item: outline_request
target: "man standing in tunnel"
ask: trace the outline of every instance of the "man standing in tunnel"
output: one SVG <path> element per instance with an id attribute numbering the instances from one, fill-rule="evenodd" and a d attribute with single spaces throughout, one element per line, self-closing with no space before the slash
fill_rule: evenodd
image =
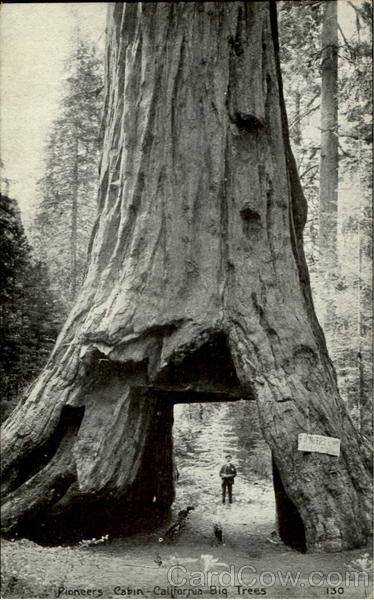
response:
<path id="1" fill-rule="evenodd" d="M 221 478 L 222 482 L 222 503 L 225 504 L 226 496 L 226 489 L 228 493 L 228 498 L 229 504 L 232 504 L 232 488 L 237 472 L 235 466 L 231 462 L 231 457 L 229 453 L 226 457 L 226 462 L 221 468 L 219 474 Z"/>

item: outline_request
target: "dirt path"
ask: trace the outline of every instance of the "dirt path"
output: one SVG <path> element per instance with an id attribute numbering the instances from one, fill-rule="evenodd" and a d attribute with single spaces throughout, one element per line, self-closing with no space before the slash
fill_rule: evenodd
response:
<path id="1" fill-rule="evenodd" d="M 197 506 L 180 535 L 170 543 L 160 542 L 166 527 L 151 534 L 111 540 L 83 547 L 43 548 L 26 539 L 13 542 L 4 541 L 2 547 L 2 568 L 3 587 L 2 598 L 58 597 L 65 598 L 187 598 L 245 598 L 254 597 L 283 598 L 328 598 L 332 596 L 351 598 L 372 598 L 372 587 L 369 583 L 370 558 L 367 549 L 328 555 L 303 555 L 286 547 L 271 536 L 274 526 L 273 492 L 270 484 L 257 482 L 243 500 L 238 486 L 236 493 L 236 502 L 232 507 L 222 506 L 214 495 L 204 506 Z M 223 544 L 218 544 L 212 530 L 215 523 L 219 523 L 223 531 Z M 175 505 L 176 512 L 182 506 Z"/>

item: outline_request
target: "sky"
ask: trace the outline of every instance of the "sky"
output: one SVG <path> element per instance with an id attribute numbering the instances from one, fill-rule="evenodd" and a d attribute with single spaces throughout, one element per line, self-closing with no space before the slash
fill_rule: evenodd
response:
<path id="1" fill-rule="evenodd" d="M 63 90 L 64 64 L 72 49 L 72 40 L 77 22 L 83 35 L 103 48 L 105 41 L 106 2 L 19 3 L 14 2 L 1 5 L 0 32 L 1 36 L 0 91 L 0 123 L 1 157 L 5 166 L 3 175 L 10 180 L 9 194 L 18 200 L 25 225 L 28 226 L 35 206 L 35 183 L 42 174 L 43 158 L 43 150 L 49 128 L 53 120 L 58 115 L 58 102 Z M 339 22 L 348 38 L 354 27 L 354 12 L 346 0 L 339 0 Z"/>
<path id="2" fill-rule="evenodd" d="M 9 194 L 18 200 L 24 221 L 27 226 L 32 214 L 35 200 L 35 183 L 42 173 L 43 150 L 49 128 L 58 111 L 58 102 L 63 90 L 64 64 L 73 48 L 72 42 L 77 22 L 83 36 L 103 47 L 105 40 L 106 2 L 72 3 L 16 3 L 2 4 L 0 25 L 1 43 L 1 59 L 0 68 L 1 80 L 0 97 L 1 101 L 0 116 L 1 157 L 4 163 L 4 176 L 11 180 Z"/>

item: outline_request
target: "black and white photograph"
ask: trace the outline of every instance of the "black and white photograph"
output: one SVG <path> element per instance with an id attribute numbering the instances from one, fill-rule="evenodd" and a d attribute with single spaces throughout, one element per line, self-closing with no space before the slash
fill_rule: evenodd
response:
<path id="1" fill-rule="evenodd" d="M 361 599 L 374 598 L 373 580 L 372 111 L 372 0 L 234 0 L 230 1 L 104 2 L 3 2 L 0 7 L 0 124 L 1 176 L 0 221 L 1 590 L 1 598 L 173 599 L 178 598 Z"/>

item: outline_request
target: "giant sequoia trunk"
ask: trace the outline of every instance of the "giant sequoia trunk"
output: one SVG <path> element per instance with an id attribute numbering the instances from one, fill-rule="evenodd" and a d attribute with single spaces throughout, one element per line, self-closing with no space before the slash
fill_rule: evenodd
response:
<path id="1" fill-rule="evenodd" d="M 88 270 L 83 288 L 45 369 L 29 394 L 6 423 L 3 438 L 4 501 L 2 527 L 6 535 L 28 535 L 37 539 L 123 530 L 147 517 L 155 524 L 173 500 L 171 427 L 173 401 L 256 398 L 264 433 L 273 453 L 280 531 L 287 543 L 298 543 L 292 533 L 297 521 L 300 544 L 305 538 L 307 550 L 334 551 L 364 544 L 370 528 L 370 453 L 365 441 L 355 429 L 339 397 L 335 375 L 313 308 L 302 243 L 306 208 L 290 149 L 279 71 L 275 9 L 268 2 L 114 3 L 109 6 L 103 148 L 100 174 L 99 215 L 92 237 Z M 297 451 L 297 434 L 308 432 L 341 438 L 341 457 Z"/>

